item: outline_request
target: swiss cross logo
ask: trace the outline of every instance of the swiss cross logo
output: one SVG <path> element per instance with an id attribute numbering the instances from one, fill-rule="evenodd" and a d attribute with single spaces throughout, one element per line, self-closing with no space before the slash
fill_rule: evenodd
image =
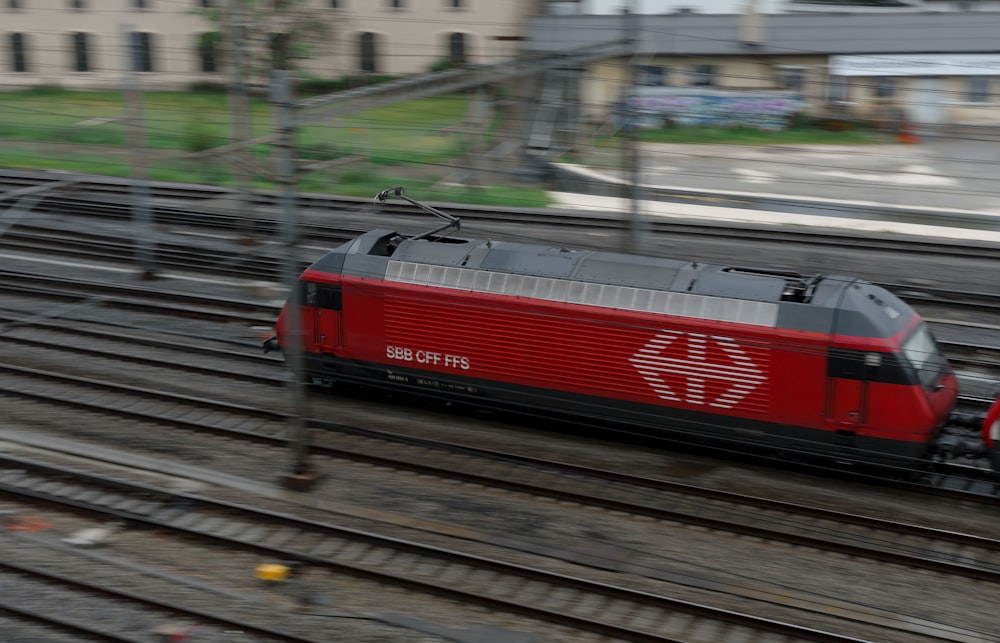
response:
<path id="1" fill-rule="evenodd" d="M 661 398 L 669 401 L 723 408 L 734 408 L 752 392 L 766 383 L 766 375 L 741 346 L 729 337 L 675 331 L 665 331 L 656 335 L 629 359 L 637 371 Z"/>

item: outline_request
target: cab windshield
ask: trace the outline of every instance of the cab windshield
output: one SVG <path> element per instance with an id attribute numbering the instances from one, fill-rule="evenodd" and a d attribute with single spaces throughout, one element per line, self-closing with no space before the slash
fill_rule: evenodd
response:
<path id="1" fill-rule="evenodd" d="M 947 362 L 936 341 L 925 325 L 921 324 L 902 345 L 902 351 L 914 369 L 922 385 L 927 388 L 932 388 L 946 368 Z"/>

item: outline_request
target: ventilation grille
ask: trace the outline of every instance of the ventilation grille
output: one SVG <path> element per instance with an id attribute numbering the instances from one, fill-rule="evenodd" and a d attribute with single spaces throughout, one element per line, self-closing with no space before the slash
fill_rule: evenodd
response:
<path id="1" fill-rule="evenodd" d="M 385 280 L 395 282 L 455 289 L 564 303 L 595 306 L 771 327 L 776 325 L 778 306 L 774 303 L 638 288 L 633 287 L 503 273 L 448 266 L 440 266 L 389 260 Z"/>

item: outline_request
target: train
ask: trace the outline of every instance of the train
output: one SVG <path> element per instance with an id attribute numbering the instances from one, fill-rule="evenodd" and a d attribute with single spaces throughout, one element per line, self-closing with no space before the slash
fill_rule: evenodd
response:
<path id="1" fill-rule="evenodd" d="M 380 192 L 376 202 L 396 196 L 445 220 L 425 233 L 409 236 L 387 229 L 372 229 L 322 256 L 301 273 L 296 287 L 276 321 L 276 334 L 264 341 L 264 351 L 285 350 L 298 341 L 306 380 L 322 384 L 349 382 L 403 390 L 453 400 L 669 434 L 695 443 L 718 442 L 791 454 L 907 467 L 940 453 L 937 442 L 957 403 L 956 374 L 918 313 L 886 289 L 855 277 L 818 275 L 533 243 L 457 237 L 459 219 L 411 198 L 399 187 Z"/>

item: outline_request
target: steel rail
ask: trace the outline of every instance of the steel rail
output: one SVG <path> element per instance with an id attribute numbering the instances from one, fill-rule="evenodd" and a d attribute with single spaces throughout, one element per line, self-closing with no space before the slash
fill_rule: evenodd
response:
<path id="1" fill-rule="evenodd" d="M 448 465 L 423 464 L 378 454 L 318 444 L 311 447 L 314 453 L 336 458 L 345 458 L 493 487 L 498 487 L 533 495 L 553 498 L 656 519 L 694 525 L 719 531 L 731 532 L 874 560 L 992 582 L 1000 582 L 1000 566 L 989 567 L 969 565 L 959 562 L 813 537 L 799 533 L 760 527 L 669 510 L 542 485 L 520 482 L 516 474 L 485 475 L 478 471 L 459 471 Z M 992 550 L 1000 552 L 1000 542 L 991 539 L 903 524 L 844 513 L 805 507 L 759 498 L 704 489 L 538 459 L 444 443 L 439 441 L 395 435 L 309 418 L 309 425 L 394 442 L 420 446 L 426 449 L 448 450 L 494 462 L 526 464 L 633 485 L 637 488 L 653 489 L 730 502 L 765 509 L 847 523 Z M 0 364 L 0 371 L 76 386 L 88 386 L 125 395 L 138 395 L 216 411 L 245 414 L 281 423 L 288 417 L 285 413 L 266 409 L 40 370 Z M 3 383 L 0 390 L 52 403 L 154 422 L 168 422 L 172 425 L 217 435 L 227 435 L 281 447 L 287 442 L 285 436 L 217 426 L 173 417 L 150 411 L 133 411 L 103 400 L 97 402 L 51 393 L 19 390 Z"/>
<path id="2" fill-rule="evenodd" d="M 264 551 L 318 566 L 330 567 L 353 575 L 505 611 L 590 632 L 629 640 L 656 643 L 682 640 L 670 634 L 639 629 L 628 625 L 575 615 L 571 610 L 557 610 L 539 596 L 533 602 L 501 592 L 469 591 L 456 579 L 446 580 L 440 570 L 434 579 L 403 575 L 392 569 L 380 569 L 378 565 L 338 561 L 334 554 L 319 555 L 303 550 L 289 548 L 287 544 L 267 544 L 266 539 L 236 538 L 225 535 L 226 529 L 206 530 L 176 518 L 176 512 L 160 512 L 157 507 L 149 508 L 148 498 L 174 499 L 188 505 L 213 508 L 230 516 L 236 512 L 249 517 L 251 524 L 267 519 L 288 528 L 318 532 L 340 540 L 358 541 L 393 551 L 409 552 L 432 564 L 460 565 L 557 588 L 564 588 L 670 612 L 681 612 L 718 622 L 723 622 L 790 637 L 797 640 L 837 643 L 859 642 L 856 638 L 628 588 L 561 573 L 551 572 L 458 551 L 311 520 L 193 494 L 98 475 L 0 453 L 0 461 L 13 463 L 20 468 L 84 481 L 121 492 L 139 495 L 145 510 L 102 505 L 86 499 L 63 497 L 50 491 L 16 485 L 7 480 L 0 480 L 0 489 L 8 493 L 112 516 L 118 519 L 218 541 L 230 546 Z"/>

